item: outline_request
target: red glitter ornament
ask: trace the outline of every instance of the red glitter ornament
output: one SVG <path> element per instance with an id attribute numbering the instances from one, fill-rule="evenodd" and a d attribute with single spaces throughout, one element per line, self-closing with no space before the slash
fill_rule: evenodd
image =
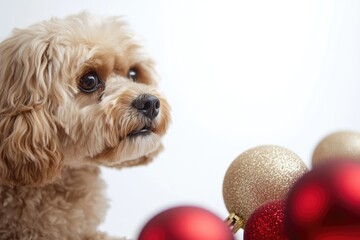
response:
<path id="1" fill-rule="evenodd" d="M 335 161 L 329 161 L 316 167 L 299 179 L 290 191 L 286 204 L 285 228 L 290 239 L 308 240 L 312 239 L 321 240 L 360 240 L 360 161 L 340 160 Z"/>
<path id="2" fill-rule="evenodd" d="M 202 208 L 190 206 L 180 206 L 182 207 L 177 207 L 166 210 L 153 217 L 144 227 L 139 235 L 138 240 L 234 240 L 234 238 L 229 227 L 218 217 L 212 213 Z"/>
<path id="3" fill-rule="evenodd" d="M 249 218 L 245 226 L 244 231 L 244 240 L 287 240 L 288 238 L 286 237 L 284 221 L 285 221 L 285 201 L 273 201 L 263 205 L 254 211 Z"/>

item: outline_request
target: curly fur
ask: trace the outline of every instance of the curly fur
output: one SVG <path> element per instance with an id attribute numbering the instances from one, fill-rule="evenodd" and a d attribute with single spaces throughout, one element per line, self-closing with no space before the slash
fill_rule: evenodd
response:
<path id="1" fill-rule="evenodd" d="M 100 239 L 115 239 L 97 231 L 97 227 L 103 219 L 107 206 L 106 200 L 103 196 L 104 183 L 99 177 L 99 166 L 104 166 L 120 168 L 149 162 L 162 148 L 160 141 L 167 129 L 170 120 L 168 103 L 156 89 L 157 74 L 154 69 L 154 63 L 136 40 L 126 23 L 120 17 L 98 18 L 86 12 L 63 19 L 51 19 L 21 30 L 16 29 L 10 37 L 0 43 L 0 239 L 67 239 L 71 240 Z M 147 118 L 130 104 L 141 94 L 150 94 L 158 98 L 161 105 L 159 115 L 154 119 Z M 95 72 L 101 80 L 102 86 L 93 93 L 84 93 L 78 87 L 81 77 L 88 72 Z M 145 126 L 151 126 L 151 133 L 144 136 L 129 136 L 133 132 L 141 129 Z M 128 76 L 129 69 L 135 69 L 137 73 L 136 81 L 131 81 Z"/>

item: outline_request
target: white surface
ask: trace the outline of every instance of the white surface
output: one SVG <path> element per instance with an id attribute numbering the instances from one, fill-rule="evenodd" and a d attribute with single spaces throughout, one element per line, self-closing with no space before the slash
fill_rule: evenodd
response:
<path id="1" fill-rule="evenodd" d="M 104 170 L 103 174 L 108 184 L 108 193 L 112 206 L 101 229 L 115 235 L 124 235 L 135 238 L 143 225 L 154 214 L 171 206 L 187 204 L 196 205 L 209 209 L 224 219 L 227 214 L 222 198 L 222 180 L 228 166 L 235 157 L 248 148 L 263 144 L 277 144 L 291 149 L 302 157 L 308 165 L 314 147 L 321 138 L 331 132 L 344 129 L 360 131 L 360 1 L 342 0 L 273 1 L 185 0 L 179 1 L 151 0 L 114 1 L 94 0 L 90 1 L 2 0 L 0 11 L 0 38 L 4 39 L 14 27 L 24 27 L 41 20 L 56 16 L 61 17 L 85 9 L 101 15 L 124 15 L 136 32 L 146 39 L 146 46 L 157 62 L 162 81 L 159 85 L 171 104 L 173 122 L 164 141 L 166 150 L 149 166 L 116 171 Z"/>

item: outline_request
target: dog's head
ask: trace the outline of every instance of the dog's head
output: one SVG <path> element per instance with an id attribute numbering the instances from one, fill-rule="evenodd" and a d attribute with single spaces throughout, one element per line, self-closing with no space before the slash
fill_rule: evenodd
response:
<path id="1" fill-rule="evenodd" d="M 60 172 L 63 167 L 68 165 L 95 164 L 118 167 L 135 165 L 147 162 L 161 150 L 160 138 L 166 131 L 170 120 L 168 103 L 156 90 L 157 77 L 152 61 L 137 42 L 126 24 L 119 18 L 100 19 L 85 13 L 61 19 L 52 19 L 22 30 L 15 30 L 12 36 L 0 43 L 0 184 L 38 186 L 52 181 Z"/>

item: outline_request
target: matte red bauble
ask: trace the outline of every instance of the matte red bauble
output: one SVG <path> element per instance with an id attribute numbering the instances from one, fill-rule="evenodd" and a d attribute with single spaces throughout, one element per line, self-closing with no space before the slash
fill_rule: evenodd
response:
<path id="1" fill-rule="evenodd" d="M 244 231 L 244 240 L 287 240 L 284 221 L 285 221 L 285 201 L 273 201 L 263 205 L 257 209 L 252 213 L 245 226 Z"/>
<path id="2" fill-rule="evenodd" d="M 360 162 L 340 159 L 336 161 L 329 161 L 318 166 L 299 179 L 290 191 L 286 205 L 286 214 L 285 221 L 286 229 L 289 239 L 310 240 L 310 239 L 323 240 L 356 240 L 360 239 Z"/>
<path id="3" fill-rule="evenodd" d="M 202 208 L 190 206 L 180 206 L 182 207 L 177 207 L 166 210 L 153 217 L 144 227 L 139 235 L 138 240 L 235 240 L 228 226 L 218 217 L 212 213 Z"/>

